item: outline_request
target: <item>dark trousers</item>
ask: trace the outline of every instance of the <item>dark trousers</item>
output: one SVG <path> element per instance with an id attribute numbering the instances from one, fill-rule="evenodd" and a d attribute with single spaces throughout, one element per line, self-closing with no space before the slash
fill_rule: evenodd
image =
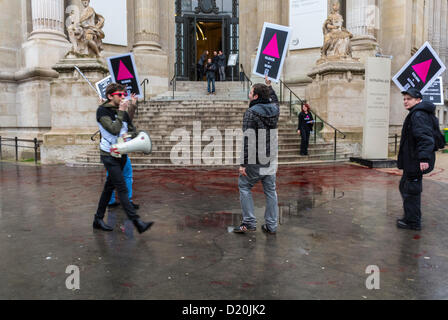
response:
<path id="1" fill-rule="evenodd" d="M 199 64 L 197 64 L 197 81 L 202 81 L 204 76 L 204 66 Z"/>
<path id="2" fill-rule="evenodd" d="M 108 173 L 108 176 L 102 193 L 99 202 L 97 212 L 95 216 L 96 218 L 103 219 L 106 211 L 107 206 L 110 200 L 112 193 L 115 189 L 119 199 L 129 219 L 133 221 L 140 218 L 131 204 L 128 196 L 128 192 L 123 174 L 123 169 L 127 161 L 127 156 L 123 154 L 122 158 L 117 158 L 110 156 L 101 155 L 101 159 Z"/>
<path id="3" fill-rule="evenodd" d="M 308 150 L 310 135 L 310 130 L 302 129 L 300 129 L 301 137 L 301 149 L 300 153 L 303 155 L 308 155 Z"/>
<path id="4" fill-rule="evenodd" d="M 421 226 L 421 204 L 422 182 L 422 176 L 416 177 L 409 177 L 405 172 L 400 182 L 399 188 L 402 198 L 403 202 L 404 214 L 404 219 L 406 223 L 417 226 Z"/>

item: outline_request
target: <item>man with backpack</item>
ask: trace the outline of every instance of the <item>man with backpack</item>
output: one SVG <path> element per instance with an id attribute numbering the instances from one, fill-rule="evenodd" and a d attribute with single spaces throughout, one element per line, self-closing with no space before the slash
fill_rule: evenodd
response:
<path id="1" fill-rule="evenodd" d="M 435 161 L 435 151 L 444 147 L 445 143 L 442 135 L 438 126 L 438 121 L 435 115 L 435 105 L 430 102 L 422 101 L 423 97 L 419 90 L 413 88 L 402 92 L 404 102 L 404 106 L 409 112 L 404 122 L 402 132 L 398 160 L 398 168 L 403 170 L 403 174 L 399 188 L 403 201 L 404 213 L 404 217 L 397 220 L 397 227 L 402 229 L 421 230 L 421 204 L 422 182 L 423 175 L 429 173 L 434 169 Z"/>

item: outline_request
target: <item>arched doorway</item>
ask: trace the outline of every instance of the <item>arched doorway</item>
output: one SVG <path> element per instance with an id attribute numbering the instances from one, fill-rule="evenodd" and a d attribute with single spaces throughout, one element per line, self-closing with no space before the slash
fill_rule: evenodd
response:
<path id="1" fill-rule="evenodd" d="M 205 50 L 209 50 L 209 57 L 213 57 L 213 51 L 222 50 L 228 60 L 229 54 L 239 54 L 239 0 L 175 0 L 176 15 L 175 19 L 176 25 L 176 76 L 178 80 L 197 80 L 197 63 L 201 55 Z M 226 74 L 228 79 L 236 78 L 239 73 L 238 62 L 234 69 L 228 68 Z"/>

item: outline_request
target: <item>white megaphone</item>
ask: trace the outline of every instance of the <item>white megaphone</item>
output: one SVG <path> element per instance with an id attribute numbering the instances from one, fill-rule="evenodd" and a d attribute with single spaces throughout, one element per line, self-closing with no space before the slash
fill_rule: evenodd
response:
<path id="1" fill-rule="evenodd" d="M 110 148 L 111 155 L 117 158 L 121 158 L 121 154 L 126 154 L 134 152 L 142 152 L 145 154 L 150 154 L 152 150 L 152 142 L 150 136 L 145 132 L 140 132 L 137 137 L 127 142 L 120 142 L 120 140 L 123 141 L 123 140 L 119 138 L 119 143 L 112 145 L 111 150 Z"/>

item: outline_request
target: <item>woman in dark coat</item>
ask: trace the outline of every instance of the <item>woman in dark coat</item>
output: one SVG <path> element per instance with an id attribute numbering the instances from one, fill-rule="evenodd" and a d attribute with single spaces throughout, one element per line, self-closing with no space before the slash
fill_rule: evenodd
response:
<path id="1" fill-rule="evenodd" d="M 304 104 L 302 107 L 302 111 L 299 113 L 298 120 L 298 127 L 297 131 L 300 136 L 301 134 L 301 148 L 300 155 L 308 155 L 308 148 L 310 136 L 310 133 L 312 130 L 315 122 L 312 115 L 310 111 L 310 108 L 308 104 Z"/>

